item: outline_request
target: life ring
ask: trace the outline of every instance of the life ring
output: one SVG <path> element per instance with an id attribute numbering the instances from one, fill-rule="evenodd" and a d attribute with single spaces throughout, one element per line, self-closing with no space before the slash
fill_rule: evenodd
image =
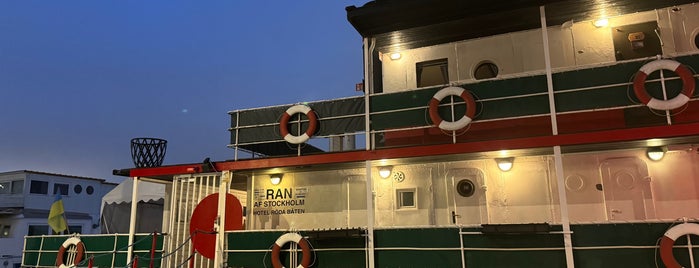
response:
<path id="1" fill-rule="evenodd" d="M 448 87 L 438 91 L 429 102 L 429 114 L 433 124 L 443 130 L 449 131 L 453 131 L 461 129 L 467 126 L 472 120 L 475 115 L 475 101 L 471 94 L 463 88 L 457 87 Z M 438 112 L 439 105 L 442 99 L 450 95 L 459 96 L 466 102 L 466 111 L 463 117 L 456 121 L 446 121 L 441 118 Z"/>
<path id="2" fill-rule="evenodd" d="M 307 141 L 315 132 L 317 128 L 318 123 L 316 114 L 309 106 L 303 105 L 296 105 L 287 109 L 283 115 L 280 121 L 280 133 L 283 138 L 288 142 L 294 144 L 300 144 Z M 289 133 L 288 124 L 290 119 L 292 115 L 297 113 L 304 113 L 308 117 L 309 121 L 309 126 L 305 133 L 299 136 L 295 136 Z"/>
<path id="3" fill-rule="evenodd" d="M 281 268 L 285 266 L 281 263 L 280 254 L 281 248 L 287 243 L 292 242 L 297 243 L 302 250 L 303 256 L 301 262 L 296 268 L 306 268 L 310 267 L 311 263 L 311 252 L 310 245 L 307 240 L 303 238 L 300 234 L 296 233 L 285 233 L 278 238 L 273 246 L 272 251 L 272 264 L 274 268 Z"/>
<path id="4" fill-rule="evenodd" d="M 681 107 L 687 103 L 694 93 L 695 87 L 695 80 L 692 73 L 685 65 L 673 60 L 664 59 L 662 60 L 657 60 L 644 64 L 636 74 L 633 83 L 634 93 L 638 99 L 652 109 L 661 110 L 671 110 Z M 649 74 L 660 69 L 670 70 L 676 73 L 681 79 L 683 83 L 683 87 L 681 93 L 673 98 L 668 100 L 661 100 L 650 96 L 646 90 L 645 86 L 645 82 Z"/>
<path id="5" fill-rule="evenodd" d="M 66 239 L 59 248 L 56 259 L 56 266 L 60 268 L 66 268 L 77 267 L 81 262 L 85 251 L 85 247 L 79 238 L 75 237 L 71 237 Z M 69 251 L 67 256 L 65 256 L 68 248 L 72 246 L 76 247 L 75 253 Z M 67 258 L 64 263 L 64 257 L 67 257 Z"/>
<path id="6" fill-rule="evenodd" d="M 699 224 L 693 223 L 683 223 L 673 227 L 666 231 L 664 235 L 661 239 L 660 246 L 660 255 L 663 262 L 667 268 L 683 268 L 683 266 L 678 263 L 674 256 L 673 251 L 673 247 L 676 239 L 681 236 L 689 234 L 699 235 Z"/>

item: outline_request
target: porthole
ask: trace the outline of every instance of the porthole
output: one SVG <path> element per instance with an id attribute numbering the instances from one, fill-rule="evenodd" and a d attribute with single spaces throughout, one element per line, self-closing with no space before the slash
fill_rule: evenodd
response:
<path id="1" fill-rule="evenodd" d="M 80 194 L 82 191 L 82 186 L 80 185 L 75 185 L 74 187 L 74 191 L 76 194 Z"/>
<path id="2" fill-rule="evenodd" d="M 86 188 L 86 192 L 88 195 L 92 195 L 94 192 L 94 188 L 91 186 L 87 186 Z"/>
<path id="3" fill-rule="evenodd" d="M 699 49 L 699 32 L 695 34 L 694 39 L 694 45 L 696 49 Z"/>
<path id="4" fill-rule="evenodd" d="M 478 64 L 477 64 L 475 69 L 474 70 L 473 77 L 477 80 L 492 78 L 494 78 L 498 76 L 499 70 L 498 66 L 494 63 L 490 61 L 483 61 Z"/>
<path id="5" fill-rule="evenodd" d="M 473 182 L 471 180 L 467 179 L 462 179 L 464 180 L 461 180 L 457 183 L 456 188 L 458 194 L 464 197 L 469 197 L 474 195 L 475 191 L 475 186 Z"/>

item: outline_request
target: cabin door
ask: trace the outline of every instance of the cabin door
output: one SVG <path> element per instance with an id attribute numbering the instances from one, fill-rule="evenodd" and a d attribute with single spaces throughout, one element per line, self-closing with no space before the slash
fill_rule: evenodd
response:
<path id="1" fill-rule="evenodd" d="M 641 220 L 655 218 L 655 208 L 651 189 L 649 173 L 646 164 L 642 160 L 636 157 L 619 158 L 607 159 L 600 164 L 600 172 L 601 176 L 607 215 L 608 219 L 614 221 Z"/>
<path id="2" fill-rule="evenodd" d="M 485 193 L 485 181 L 483 172 L 477 168 L 462 168 L 460 169 L 453 169 L 448 172 L 448 179 L 450 179 L 453 191 L 453 205 L 451 213 L 452 219 L 451 223 L 459 225 L 479 224 L 488 223 L 488 218 L 487 205 Z"/>

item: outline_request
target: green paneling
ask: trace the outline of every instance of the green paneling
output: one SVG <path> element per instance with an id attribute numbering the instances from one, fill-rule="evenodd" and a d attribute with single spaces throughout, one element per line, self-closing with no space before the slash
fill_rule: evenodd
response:
<path id="1" fill-rule="evenodd" d="M 566 267 L 566 263 L 564 249 L 559 250 L 524 251 L 465 251 L 465 255 L 466 267 L 499 268 L 559 268 Z M 599 266 L 595 268 L 602 268 L 606 266 Z M 626 266 L 615 266 L 618 267 L 628 267 Z M 460 266 L 450 266 L 452 267 L 461 267 Z M 576 264 L 576 268 L 579 268 Z"/>
<path id="2" fill-rule="evenodd" d="M 83 264 L 87 264 L 87 260 L 90 256 L 94 256 L 94 266 L 105 267 L 112 267 L 112 260 L 114 257 L 114 267 L 125 267 L 128 247 L 128 235 L 122 235 L 117 236 L 111 235 L 103 235 L 95 236 L 91 235 L 80 237 L 86 249 L 86 255 L 83 260 Z M 37 251 L 41 249 L 42 253 L 36 252 L 25 253 L 23 265 L 30 266 L 40 265 L 43 266 L 51 266 L 55 265 L 58 250 L 63 243 L 69 236 L 45 236 L 43 237 L 30 237 L 26 238 L 25 251 Z M 139 267 L 148 267 L 152 242 L 152 235 L 136 235 L 134 239 L 134 250 L 139 251 L 146 251 L 134 253 L 139 256 Z M 163 239 L 162 235 L 157 237 L 156 244 L 156 251 L 155 258 L 159 259 L 162 253 Z M 154 262 L 156 267 L 160 267 L 160 260 Z M 115 236 L 117 253 L 112 252 L 115 247 Z"/>
<path id="3" fill-rule="evenodd" d="M 376 230 L 374 235 L 375 243 L 375 247 L 423 247 L 430 248 L 459 247 L 458 228 L 432 228 L 430 229 L 394 229 Z"/>
<path id="4" fill-rule="evenodd" d="M 405 250 L 380 250 L 375 253 L 376 267 L 428 267 L 461 267 L 461 258 L 458 250 L 444 251 L 446 250 L 431 250 L 427 251 Z"/>

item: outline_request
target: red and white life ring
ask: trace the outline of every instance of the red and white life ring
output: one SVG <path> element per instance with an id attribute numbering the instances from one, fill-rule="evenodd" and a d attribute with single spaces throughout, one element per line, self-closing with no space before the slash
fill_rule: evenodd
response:
<path id="1" fill-rule="evenodd" d="M 449 131 L 453 131 L 461 129 L 467 126 L 472 120 L 475 115 L 476 107 L 475 100 L 469 92 L 462 88 L 458 87 L 448 87 L 438 91 L 429 102 L 429 114 L 433 124 L 443 130 Z M 446 121 L 441 118 L 438 112 L 439 105 L 442 99 L 450 95 L 459 96 L 466 102 L 466 111 L 463 117 L 456 121 Z"/>
<path id="2" fill-rule="evenodd" d="M 56 259 L 56 266 L 60 268 L 69 268 L 78 266 L 82 260 L 85 251 L 85 247 L 79 238 L 75 237 L 67 238 L 59 248 Z M 69 249 L 71 246 L 76 248 L 73 250 Z"/>
<path id="3" fill-rule="evenodd" d="M 300 234 L 296 233 L 285 233 L 278 238 L 273 246 L 272 251 L 272 264 L 274 268 L 281 268 L 285 266 L 281 262 L 280 255 L 281 249 L 286 243 L 293 242 L 297 244 L 302 250 L 303 256 L 301 262 L 296 268 L 306 268 L 310 267 L 311 263 L 311 250 L 310 245 L 307 240 L 303 238 Z"/>
<path id="4" fill-rule="evenodd" d="M 663 262 L 667 268 L 683 268 L 683 266 L 678 263 L 674 256 L 673 251 L 673 247 L 676 239 L 681 236 L 689 234 L 699 235 L 699 224 L 693 223 L 683 223 L 673 227 L 666 231 L 664 235 L 661 239 L 660 246 L 660 255 Z"/>
<path id="5" fill-rule="evenodd" d="M 661 60 L 657 60 L 647 63 L 640 68 L 635 77 L 633 83 L 634 93 L 638 99 L 652 109 L 661 110 L 671 110 L 681 107 L 687 103 L 694 93 L 695 87 L 695 80 L 691 71 L 684 65 L 674 60 L 663 59 Z M 660 69 L 670 70 L 676 73 L 681 79 L 683 83 L 682 93 L 668 100 L 661 100 L 650 96 L 646 90 L 645 86 L 645 82 L 649 74 Z"/>
<path id="6" fill-rule="evenodd" d="M 317 128 L 318 122 L 317 117 L 315 113 L 311 108 L 305 105 L 296 105 L 287 109 L 283 115 L 280 121 L 280 135 L 288 142 L 294 144 L 300 144 L 307 141 L 315 132 Z M 301 135 L 297 136 L 292 135 L 289 131 L 288 126 L 289 121 L 292 115 L 297 113 L 304 113 L 308 118 L 309 122 L 309 126 L 305 133 Z"/>

